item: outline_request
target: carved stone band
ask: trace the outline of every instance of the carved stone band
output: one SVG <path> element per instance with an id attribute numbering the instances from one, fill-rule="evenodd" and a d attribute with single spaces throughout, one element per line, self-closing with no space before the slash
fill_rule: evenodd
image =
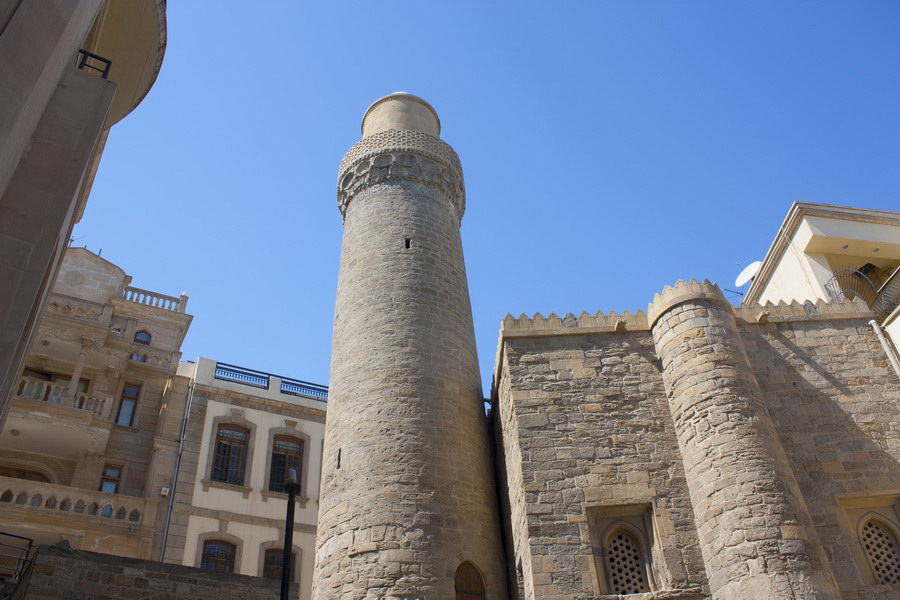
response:
<path id="1" fill-rule="evenodd" d="M 462 218 L 465 208 L 465 192 L 461 168 L 458 157 L 451 147 L 437 138 L 423 133 L 405 130 L 388 130 L 366 137 L 349 150 L 342 161 L 337 190 L 339 207 L 343 216 L 353 197 L 370 186 L 391 181 L 404 181 L 423 184 L 433 188 L 451 201 L 457 213 L 458 219 Z"/>

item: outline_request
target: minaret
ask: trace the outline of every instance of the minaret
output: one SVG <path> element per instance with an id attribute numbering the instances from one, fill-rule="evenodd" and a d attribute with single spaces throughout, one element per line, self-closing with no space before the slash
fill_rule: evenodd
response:
<path id="1" fill-rule="evenodd" d="M 481 578 L 486 598 L 501 598 L 505 591 L 496 501 L 471 312 L 459 229 L 466 202 L 460 161 L 452 148 L 439 139 L 440 121 L 434 109 L 422 99 L 399 91 L 375 102 L 363 116 L 362 140 L 350 149 L 341 163 L 337 196 L 345 224 L 337 294 L 313 596 L 317 600 L 371 598 L 453 600 L 455 585 L 476 593 Z"/>

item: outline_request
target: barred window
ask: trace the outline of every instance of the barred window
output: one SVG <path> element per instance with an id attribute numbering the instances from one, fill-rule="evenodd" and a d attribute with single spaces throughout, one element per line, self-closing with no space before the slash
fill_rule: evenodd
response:
<path id="1" fill-rule="evenodd" d="M 870 520 L 862 527 L 862 541 L 867 555 L 872 565 L 879 583 L 884 584 L 900 583 L 900 555 L 897 540 L 892 532 L 876 520 Z"/>
<path id="2" fill-rule="evenodd" d="M 247 448 L 247 444 L 249 435 L 246 429 L 230 425 L 220 425 L 218 429 L 212 468 L 210 476 L 211 480 L 242 486 L 244 482 Z"/>
<path id="3" fill-rule="evenodd" d="M 617 529 L 610 534 L 607 540 L 607 562 L 610 590 L 612 594 L 632 594 L 650 591 L 647 578 L 645 563 L 643 559 L 640 547 L 636 539 L 624 529 Z"/>
<path id="4" fill-rule="evenodd" d="M 288 475 L 289 469 L 295 469 L 299 479 L 303 457 L 303 442 L 294 438 L 279 436 L 275 436 L 271 460 L 270 478 L 268 490 L 278 492 L 284 492 L 284 485 Z"/>
<path id="5" fill-rule="evenodd" d="M 235 552 L 236 548 L 234 544 L 218 540 L 209 540 L 204 543 L 201 564 L 201 568 L 216 572 L 227 573 L 234 573 Z"/>
<path id="6" fill-rule="evenodd" d="M 280 580 L 282 576 L 283 549 L 267 549 L 264 554 L 263 577 L 267 578 Z M 294 581 L 295 571 L 296 553 L 291 553 L 291 565 L 290 580 Z"/>

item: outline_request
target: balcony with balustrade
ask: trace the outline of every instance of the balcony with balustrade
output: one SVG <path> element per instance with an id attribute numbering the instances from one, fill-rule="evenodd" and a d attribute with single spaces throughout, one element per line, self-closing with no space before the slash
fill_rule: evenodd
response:
<path id="1" fill-rule="evenodd" d="M 0 518 L 5 530 L 15 529 L 14 533 L 34 538 L 37 543 L 55 543 L 65 538 L 78 543 L 79 548 L 89 550 L 114 548 L 117 555 L 137 557 L 145 556 L 152 544 L 160 501 L 156 500 L 88 490 L 57 484 L 4 477 L 0 477 Z"/>
<path id="2" fill-rule="evenodd" d="M 112 417 L 113 399 L 81 392 L 70 392 L 69 382 L 46 381 L 28 376 L 22 376 L 15 391 L 7 423 L 0 438 L 0 445 L 6 445 L 21 451 L 71 458 L 85 451 L 101 452 L 105 449 L 113 424 Z"/>
<path id="3" fill-rule="evenodd" d="M 180 297 L 170 296 L 154 292 L 131 286 L 126 286 L 122 293 L 121 298 L 128 302 L 172 312 L 185 314 L 188 298 L 187 294 L 182 293 Z"/>

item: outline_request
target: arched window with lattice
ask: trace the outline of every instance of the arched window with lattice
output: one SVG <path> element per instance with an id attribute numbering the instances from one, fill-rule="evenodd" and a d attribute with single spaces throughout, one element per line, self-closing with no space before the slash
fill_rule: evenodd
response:
<path id="1" fill-rule="evenodd" d="M 616 527 L 610 532 L 605 541 L 607 570 L 609 593 L 614 594 L 630 594 L 650 592 L 647 570 L 647 563 L 644 550 L 636 535 L 624 527 Z"/>
<path id="2" fill-rule="evenodd" d="M 875 518 L 868 520 L 861 529 L 860 534 L 863 547 L 875 573 L 878 583 L 885 584 L 893 584 L 900 583 L 900 546 L 892 528 Z"/>

